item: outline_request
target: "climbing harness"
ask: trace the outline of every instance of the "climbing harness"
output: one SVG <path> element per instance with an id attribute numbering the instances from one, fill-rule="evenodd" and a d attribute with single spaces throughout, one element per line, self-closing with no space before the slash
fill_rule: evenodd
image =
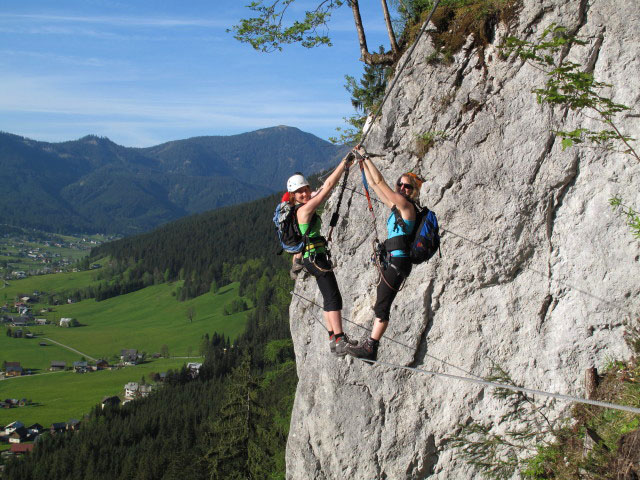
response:
<path id="1" fill-rule="evenodd" d="M 388 268 L 395 268 L 399 274 L 403 275 L 395 266 L 390 263 L 386 249 L 383 243 L 379 239 L 375 215 L 369 191 L 369 187 L 364 169 L 364 158 L 356 151 L 355 153 L 359 163 L 365 194 L 368 204 L 368 209 L 372 216 L 375 237 L 372 243 L 372 253 L 371 260 L 377 268 L 379 274 L 378 285 L 382 280 L 391 290 L 398 292 L 402 289 L 406 281 L 406 277 L 403 278 L 403 281 L 399 289 L 394 288 L 384 277 L 384 271 Z"/>
<path id="2" fill-rule="evenodd" d="M 357 360 L 366 363 L 384 366 L 395 369 L 400 369 L 437 377 L 457 380 L 498 389 L 504 389 L 527 394 L 544 396 L 574 403 L 579 403 L 624 411 L 636 414 L 640 414 L 640 408 L 633 407 L 588 399 L 580 397 L 533 389 L 506 384 L 488 381 L 462 369 L 437 358 L 427 354 L 426 356 L 444 363 L 472 376 L 469 377 L 406 366 L 375 360 L 363 359 L 352 357 Z M 308 302 L 318 307 L 321 307 L 316 303 L 311 301 L 292 291 L 291 293 Z M 413 350 L 413 348 L 396 341 L 393 339 L 389 338 L 387 339 Z M 342 319 L 369 331 L 372 331 L 344 318 Z M 326 330 L 326 328 L 316 317 L 315 321 L 318 323 Z"/>

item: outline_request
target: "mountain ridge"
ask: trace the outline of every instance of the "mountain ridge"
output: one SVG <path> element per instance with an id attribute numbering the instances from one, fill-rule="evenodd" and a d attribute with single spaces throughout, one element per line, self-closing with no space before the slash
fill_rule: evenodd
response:
<path id="1" fill-rule="evenodd" d="M 140 233 L 187 215 L 266 196 L 281 189 L 287 177 L 294 171 L 315 172 L 329 167 L 344 153 L 345 147 L 336 146 L 294 127 L 278 126 L 232 136 L 202 136 L 170 141 L 151 147 L 141 148 L 120 146 L 106 137 L 87 135 L 79 139 L 55 143 L 44 142 L 0 131 L 0 167 L 5 174 L 5 195 L 0 198 L 0 222 L 58 232 L 97 232 L 127 234 Z"/>

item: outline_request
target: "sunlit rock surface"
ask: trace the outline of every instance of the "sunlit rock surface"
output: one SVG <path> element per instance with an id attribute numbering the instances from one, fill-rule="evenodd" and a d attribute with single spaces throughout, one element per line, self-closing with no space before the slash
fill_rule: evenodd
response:
<path id="1" fill-rule="evenodd" d="M 378 353 L 381 361 L 459 375 L 487 376 L 493 361 L 507 369 L 517 382 L 534 389 L 583 396 L 583 371 L 629 354 L 623 339 L 624 323 L 640 312 L 640 243 L 607 201 L 617 194 L 629 205 L 640 206 L 640 163 L 629 155 L 584 147 L 562 149 L 552 130 L 605 127 L 583 114 L 538 104 L 532 90 L 544 86 L 544 73 L 514 58 L 505 59 L 496 48 L 508 34 L 534 41 L 552 21 L 570 28 L 588 45 L 572 47 L 567 58 L 592 68 L 596 79 L 614 85 L 604 93 L 634 109 L 616 118 L 626 134 L 640 138 L 639 106 L 640 102 L 640 10 L 635 2 L 602 0 L 589 1 L 527 0 L 510 32 L 498 25 L 494 42 L 482 51 L 465 49 L 457 54 L 453 65 L 428 65 L 427 59 L 434 49 L 429 39 L 423 39 L 384 108 L 382 120 L 375 124 L 366 146 L 390 183 L 404 171 L 414 171 L 427 178 L 420 200 L 436 212 L 443 227 L 442 256 L 415 268 L 392 308 L 390 327 Z M 444 440 L 469 419 L 496 420 L 507 407 L 481 386 L 331 356 L 320 309 L 294 295 L 290 312 L 299 379 L 287 450 L 287 476 L 292 479 L 412 479 L 419 478 L 474 479 L 477 475 Z M 347 191 L 332 250 L 345 305 L 346 331 L 359 338 L 366 332 L 357 325 L 370 327 L 377 275 L 369 260 L 374 230 L 364 196 Z M 429 131 L 447 133 L 424 156 L 417 156 L 416 137 Z M 308 276 L 296 283 L 296 293 L 321 304 L 321 297 L 314 280 Z M 383 235 L 388 210 L 375 203 L 378 231 Z M 363 192 L 359 172 L 353 170 L 349 185 Z M 323 218 L 326 226 L 337 198 L 334 193 Z M 559 402 L 554 409 L 557 416 L 569 405 Z M 495 424 L 496 433 L 507 426 Z"/>

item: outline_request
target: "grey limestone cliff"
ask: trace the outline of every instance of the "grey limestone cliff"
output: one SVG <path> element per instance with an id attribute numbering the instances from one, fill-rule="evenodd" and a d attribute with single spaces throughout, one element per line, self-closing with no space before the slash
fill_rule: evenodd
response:
<path id="1" fill-rule="evenodd" d="M 623 340 L 624 321 L 638 318 L 640 307 L 640 244 L 607 200 L 617 194 L 637 208 L 640 203 L 640 163 L 629 155 L 584 147 L 563 149 L 552 130 L 600 126 L 585 114 L 538 104 L 532 90 L 545 84 L 544 73 L 513 57 L 504 58 L 496 47 L 510 34 L 533 41 L 552 22 L 567 26 L 588 44 L 570 48 L 566 57 L 585 65 L 600 80 L 614 85 L 605 93 L 633 109 L 617 118 L 627 134 L 640 138 L 640 9 L 636 0 L 525 0 L 514 26 L 497 25 L 494 42 L 483 49 L 462 48 L 451 65 L 431 65 L 427 60 L 434 48 L 429 38 L 421 40 L 365 145 L 387 180 L 393 181 L 403 172 L 412 170 L 427 178 L 419 199 L 437 213 L 443 228 L 442 256 L 415 268 L 392 308 L 390 325 L 379 352 L 380 361 L 459 375 L 487 376 L 493 361 L 507 369 L 516 381 L 533 389 L 583 396 L 583 370 L 629 354 Z M 292 479 L 412 479 L 417 478 L 464 479 L 478 476 L 444 440 L 460 425 L 473 418 L 496 420 L 506 407 L 481 386 L 330 356 L 320 308 L 295 295 L 289 310 L 299 378 L 287 450 L 287 476 Z M 377 274 L 370 262 L 372 223 L 363 195 L 347 191 L 332 250 L 344 302 L 347 332 L 359 338 L 371 324 Z M 429 131 L 447 132 L 426 154 L 418 156 L 415 137 Z M 321 304 L 321 297 L 312 277 L 298 279 L 296 294 Z M 378 229 L 382 233 L 388 211 L 375 204 Z M 362 192 L 359 173 L 350 175 L 350 186 Z M 569 406 L 558 402 L 556 416 Z M 336 201 L 335 193 L 326 210 L 330 213 Z M 495 421 L 496 433 L 505 428 Z"/>

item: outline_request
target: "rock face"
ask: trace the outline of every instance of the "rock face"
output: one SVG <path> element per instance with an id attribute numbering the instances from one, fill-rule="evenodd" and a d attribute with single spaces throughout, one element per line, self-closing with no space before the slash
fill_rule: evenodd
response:
<path id="1" fill-rule="evenodd" d="M 637 210 L 640 205 L 640 163 L 629 155 L 584 147 L 562 149 L 552 130 L 605 127 L 585 115 L 537 104 L 532 89 L 544 86 L 545 74 L 520 60 L 501 57 L 497 47 L 508 34 L 534 41 L 552 21 L 568 27 L 588 44 L 571 48 L 567 58 L 588 66 L 598 80 L 614 85 L 605 93 L 637 112 L 616 117 L 626 134 L 639 138 L 640 76 L 640 9 L 626 0 L 529 0 L 510 29 L 498 24 L 494 44 L 483 49 L 462 49 L 451 65 L 430 65 L 426 60 L 435 49 L 428 38 L 420 42 L 365 145 L 390 184 L 404 171 L 414 171 L 427 178 L 419 199 L 437 213 L 443 229 L 442 256 L 415 268 L 392 308 L 390 325 L 377 357 L 380 361 L 465 376 L 487 376 L 493 362 L 507 369 L 516 382 L 533 389 L 583 396 L 583 371 L 591 366 L 603 367 L 609 359 L 625 358 L 629 353 L 623 339 L 624 321 L 637 319 L 640 308 L 640 242 L 633 237 L 623 217 L 609 206 L 608 199 L 617 194 Z M 320 308 L 301 298 L 323 303 L 315 282 L 310 276 L 298 280 L 290 311 L 299 379 L 287 449 L 287 474 L 290 479 L 414 479 L 418 478 L 463 479 L 479 476 L 444 439 L 470 419 L 496 420 L 505 408 L 504 402 L 493 397 L 490 389 L 468 383 L 330 356 Z M 347 191 L 332 250 L 344 302 L 345 331 L 360 338 L 371 326 L 377 274 L 370 262 L 373 225 L 363 195 Z M 416 136 L 429 132 L 447 132 L 425 155 L 417 155 Z M 388 211 L 379 203 L 374 205 L 378 231 L 383 235 Z M 350 185 L 362 193 L 359 171 L 350 175 Z M 334 194 L 324 215 L 325 225 L 338 197 Z M 569 405 L 560 401 L 554 409 L 557 416 Z M 505 429 L 495 421 L 495 432 Z"/>

